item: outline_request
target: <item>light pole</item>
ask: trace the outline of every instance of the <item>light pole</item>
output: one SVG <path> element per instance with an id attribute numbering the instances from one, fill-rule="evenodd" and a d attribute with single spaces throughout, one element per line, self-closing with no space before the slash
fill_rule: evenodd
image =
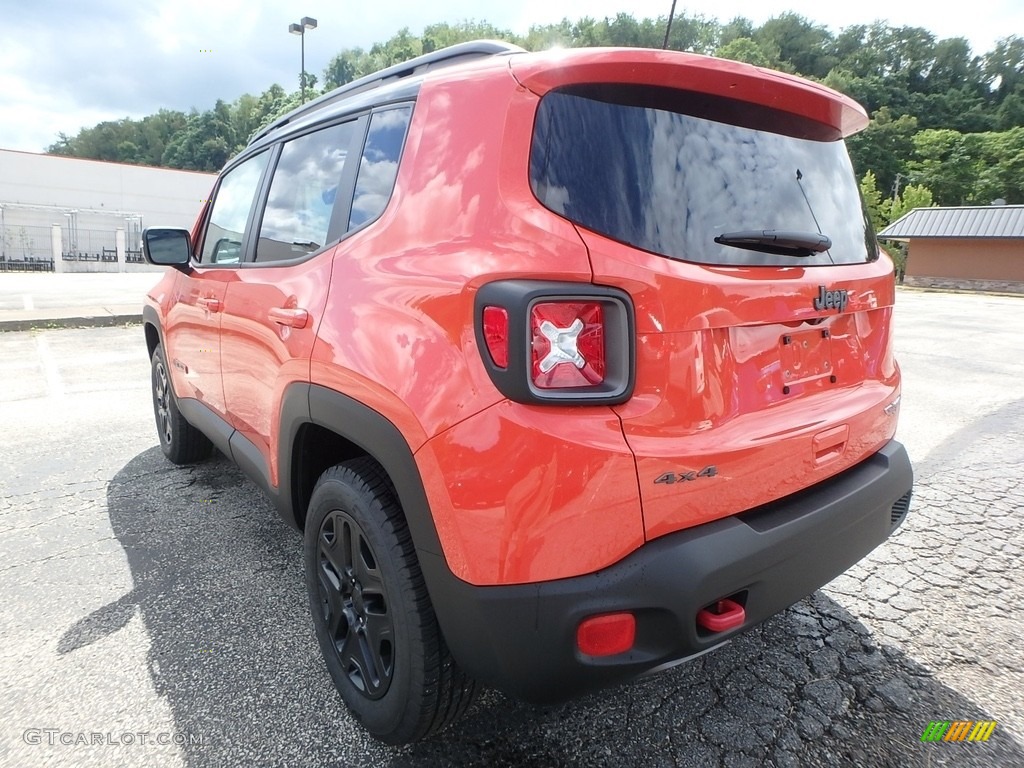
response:
<path id="1" fill-rule="evenodd" d="M 317 26 L 317 20 L 310 17 L 302 17 L 299 23 L 291 23 L 289 26 L 289 33 L 300 35 L 301 41 L 301 80 L 300 85 L 302 102 L 305 103 L 305 90 L 306 78 L 304 64 L 304 34 L 307 29 L 315 29 Z"/>

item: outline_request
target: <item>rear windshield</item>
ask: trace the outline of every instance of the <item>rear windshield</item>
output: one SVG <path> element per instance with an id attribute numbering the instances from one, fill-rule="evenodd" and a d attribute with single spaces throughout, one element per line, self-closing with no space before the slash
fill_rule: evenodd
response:
<path id="1" fill-rule="evenodd" d="M 648 87 L 591 85 L 553 91 L 542 98 L 537 114 L 530 160 L 532 190 L 543 205 L 586 228 L 641 249 L 675 259 L 715 265 L 767 265 L 800 266 L 858 263 L 878 258 L 874 237 L 867 220 L 844 142 L 822 125 L 740 102 L 681 91 Z M 764 252 L 714 242 L 717 236 L 767 230 L 827 235 L 832 247 L 807 257 Z"/>

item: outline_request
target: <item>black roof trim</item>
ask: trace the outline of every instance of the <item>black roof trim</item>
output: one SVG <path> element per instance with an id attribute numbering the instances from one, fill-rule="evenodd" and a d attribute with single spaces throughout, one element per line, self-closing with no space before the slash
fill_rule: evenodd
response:
<path id="1" fill-rule="evenodd" d="M 453 45 L 386 68 L 339 87 L 299 107 L 285 115 L 251 137 L 250 144 L 301 117 L 327 106 L 341 102 L 357 94 L 372 90 L 399 79 L 415 74 L 422 74 L 429 70 L 450 66 L 477 58 L 503 54 L 525 52 L 521 47 L 503 41 L 493 40 L 479 40 Z"/>

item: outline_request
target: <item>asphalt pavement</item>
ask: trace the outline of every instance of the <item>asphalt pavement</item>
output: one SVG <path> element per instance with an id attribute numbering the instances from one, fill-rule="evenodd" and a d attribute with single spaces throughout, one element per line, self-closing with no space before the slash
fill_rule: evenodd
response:
<path id="1" fill-rule="evenodd" d="M 0 331 L 15 331 L 36 328 L 108 326 L 140 321 L 144 295 L 161 277 L 162 272 L 96 273 L 0 273 Z"/>
<path id="2" fill-rule="evenodd" d="M 144 338 L 138 326 L 0 332 L 0 765 L 5 766 L 450 766 L 894 766 L 1024 766 L 1024 619 L 1017 610 L 1024 602 L 1024 483 L 1024 299 L 900 291 L 896 313 L 896 349 L 905 377 L 899 434 L 916 466 L 916 495 L 905 524 L 867 559 L 810 597 L 714 653 L 665 673 L 557 706 L 535 708 L 487 691 L 459 725 L 420 745 L 391 749 L 372 741 L 349 717 L 329 682 L 309 620 L 299 537 L 281 523 L 263 494 L 222 456 L 187 468 L 171 466 L 159 451 L 152 415 Z M 923 743 L 920 738 L 930 721 L 996 721 L 991 739 L 984 743 Z M 97 280 L 96 297 L 111 288 Z"/>

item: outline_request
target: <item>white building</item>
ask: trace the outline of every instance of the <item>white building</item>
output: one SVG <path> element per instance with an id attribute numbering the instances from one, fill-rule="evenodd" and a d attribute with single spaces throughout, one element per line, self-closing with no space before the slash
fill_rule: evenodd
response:
<path id="1" fill-rule="evenodd" d="M 57 271 L 131 271 L 148 269 L 141 259 L 141 231 L 145 226 L 164 225 L 191 228 L 217 177 L 213 174 L 97 161 L 0 149 L 0 264 L 22 268 L 27 260 L 53 261 Z"/>

